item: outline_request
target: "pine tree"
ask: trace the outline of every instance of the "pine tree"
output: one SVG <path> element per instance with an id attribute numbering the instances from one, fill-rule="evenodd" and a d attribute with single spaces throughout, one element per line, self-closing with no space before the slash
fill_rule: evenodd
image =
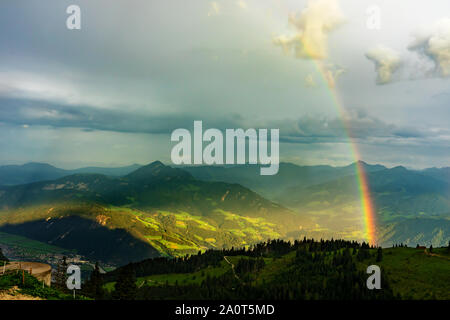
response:
<path id="1" fill-rule="evenodd" d="M 9 260 L 3 255 L 2 250 L 0 247 L 0 262 L 4 262 L 4 261 L 8 262 Z"/>
<path id="2" fill-rule="evenodd" d="M 117 281 L 115 285 L 115 290 L 113 293 L 113 298 L 117 300 L 134 300 L 136 293 L 137 289 L 135 272 L 131 264 L 129 266 L 122 268 L 118 277 Z"/>
<path id="3" fill-rule="evenodd" d="M 66 282 L 67 280 L 67 263 L 65 255 L 60 261 L 57 266 L 57 268 L 54 279 L 55 279 L 54 283 L 54 287 L 60 290 L 67 290 L 67 286 Z"/>
<path id="4" fill-rule="evenodd" d="M 380 246 L 377 251 L 377 256 L 376 260 L 377 262 L 381 262 L 382 260 L 382 249 Z"/>
<path id="5" fill-rule="evenodd" d="M 91 274 L 89 281 L 86 284 L 86 291 L 88 295 L 96 300 L 103 300 L 105 297 L 105 291 L 103 287 L 103 281 L 101 275 L 99 266 L 97 261 L 94 269 Z"/>
<path id="6" fill-rule="evenodd" d="M 430 247 L 429 252 L 432 253 L 433 251 L 433 247 L 431 244 Z"/>

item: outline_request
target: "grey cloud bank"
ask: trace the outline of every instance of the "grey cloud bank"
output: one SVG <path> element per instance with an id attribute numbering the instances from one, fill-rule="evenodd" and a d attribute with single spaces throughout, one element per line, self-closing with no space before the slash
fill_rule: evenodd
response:
<path id="1" fill-rule="evenodd" d="M 245 8 L 235 3 L 220 2 L 217 10 L 212 10 L 211 1 L 136 1 L 131 5 L 125 1 L 77 1 L 82 11 L 83 28 L 75 32 L 65 29 L 65 10 L 72 1 L 45 2 L 32 0 L 25 2 L 6 0 L 0 3 L 0 134 L 3 138 L 0 162 L 25 162 L 32 160 L 66 163 L 78 161 L 85 163 L 146 163 L 148 159 L 168 160 L 170 156 L 170 132 L 177 128 L 190 128 L 194 119 L 202 119 L 209 128 L 280 128 L 280 159 L 301 163 L 343 164 L 353 161 L 349 146 L 348 131 L 360 149 L 363 160 L 373 163 L 438 166 L 449 162 L 448 104 L 447 53 L 447 27 L 442 12 L 448 12 L 449 2 L 440 1 L 428 6 L 419 1 L 409 1 L 410 14 L 401 26 L 393 22 L 402 8 L 393 2 L 382 6 L 383 20 L 379 33 L 365 29 L 365 10 L 371 1 L 284 1 L 282 6 L 275 1 L 246 1 Z M 439 79 L 422 78 L 416 81 L 392 81 L 401 71 L 397 55 L 385 50 L 370 53 L 371 62 L 366 58 L 367 49 L 382 43 L 403 56 L 414 39 L 409 36 L 419 16 L 424 25 L 434 26 L 415 41 L 409 53 L 435 63 L 433 73 L 439 75 Z M 302 60 L 287 56 L 272 41 L 279 35 L 294 36 L 289 47 L 292 53 L 298 48 Z M 328 78 L 318 71 L 314 59 L 303 59 L 304 47 L 297 46 L 305 42 L 331 73 Z M 329 92 L 330 83 L 338 90 L 349 119 L 342 119 Z M 374 84 L 374 62 L 380 83 L 393 82 L 388 87 Z M 313 29 L 314 24 L 324 26 L 326 31 Z M 330 2 L 332 11 L 325 8 Z"/>

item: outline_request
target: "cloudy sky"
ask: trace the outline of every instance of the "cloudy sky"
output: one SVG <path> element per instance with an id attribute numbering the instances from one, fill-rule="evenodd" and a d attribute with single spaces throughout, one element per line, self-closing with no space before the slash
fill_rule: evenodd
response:
<path id="1" fill-rule="evenodd" d="M 416 168 L 448 166 L 450 161 L 450 1 L 436 0 L 427 3 L 421 0 L 248 0 L 80 1 L 2 0 L 0 4 L 0 151 L 0 164 L 23 163 L 31 161 L 47 162 L 65 168 L 93 165 L 115 166 L 159 160 L 170 163 L 170 133 L 177 128 L 192 128 L 194 120 L 203 120 L 204 127 L 227 128 L 280 128 L 280 160 L 303 164 L 321 164 L 344 165 L 356 160 L 350 146 L 349 131 L 363 161 L 391 166 L 400 165 Z M 66 8 L 75 3 L 81 8 L 81 30 L 68 30 Z"/>

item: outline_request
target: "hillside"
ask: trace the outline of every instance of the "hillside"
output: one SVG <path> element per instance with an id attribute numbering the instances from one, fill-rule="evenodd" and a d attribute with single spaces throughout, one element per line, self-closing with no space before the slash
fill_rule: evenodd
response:
<path id="1" fill-rule="evenodd" d="M 43 283 L 26 271 L 23 274 L 12 271 L 0 275 L 0 300 L 74 300 L 73 295 L 69 292 L 64 292 L 58 289 L 52 288 L 54 287 L 43 286 Z M 75 300 L 87 300 L 88 298 L 78 295 Z"/>
<path id="2" fill-rule="evenodd" d="M 402 167 L 397 167 L 369 173 L 368 172 L 367 177 L 369 184 L 369 188 L 372 194 L 376 207 L 385 211 L 391 210 L 391 214 L 382 218 L 392 218 L 402 216 L 415 216 L 421 213 L 428 215 L 441 215 L 449 212 L 450 204 L 450 199 L 447 197 L 450 190 L 450 183 L 409 170 Z M 341 204 L 358 199 L 359 195 L 358 188 L 358 183 L 355 176 L 347 176 L 337 179 L 308 187 L 298 186 L 290 188 L 286 188 L 282 196 L 279 197 L 279 201 L 293 207 L 301 208 L 309 205 L 313 202 L 321 202 L 326 201 L 331 204 Z"/>
<path id="3" fill-rule="evenodd" d="M 340 238 L 362 241 L 366 239 L 364 222 L 354 164 L 343 167 L 319 166 L 299 166 L 287 163 L 281 163 L 279 174 L 274 176 L 260 176 L 256 165 L 221 167 L 211 166 L 172 168 L 157 161 L 118 177 L 96 173 L 80 173 L 68 175 L 49 181 L 40 181 L 28 184 L 0 187 L 0 231 L 24 236 L 70 250 L 79 249 L 78 253 L 91 259 L 97 258 L 109 263 L 120 264 L 160 255 L 181 255 L 207 249 L 247 245 L 270 238 L 297 239 L 306 236 L 317 238 Z M 390 246 L 394 243 L 404 243 L 414 247 L 417 243 L 436 246 L 445 245 L 450 239 L 450 188 L 445 175 L 447 168 L 415 171 L 400 167 L 389 169 L 379 165 L 371 165 L 361 162 L 361 166 L 366 170 L 372 199 L 377 213 L 377 229 L 379 245 Z M 42 168 L 44 173 L 51 169 L 48 165 L 30 164 L 22 167 Z M 117 243 L 113 249 L 104 249 L 109 243 Z M 125 244 L 115 242 L 122 238 L 127 240 Z M 86 237 L 79 237 L 87 228 Z M 123 174 L 131 168 L 121 168 Z M 89 168 L 94 172 L 100 168 Z"/>
<path id="4" fill-rule="evenodd" d="M 302 228 L 308 222 L 293 212 L 262 197 L 250 190 L 237 184 L 199 181 L 183 170 L 169 167 L 155 161 L 119 179 L 97 174 L 78 174 L 58 179 L 17 186 L 0 187 L 0 231 L 24 236 L 63 248 L 72 249 L 85 256 L 116 264 L 120 264 L 161 255 L 181 255 L 207 249 L 246 245 L 269 238 L 280 238 L 290 231 Z"/>
<path id="5" fill-rule="evenodd" d="M 418 171 L 422 174 L 427 175 L 446 182 L 450 181 L 450 167 L 445 167 L 443 168 L 429 168 L 424 170 Z"/>
<path id="6" fill-rule="evenodd" d="M 290 163 L 285 163 L 281 162 L 279 167 L 279 171 L 277 175 L 269 176 L 260 176 L 258 166 L 253 165 L 233 166 L 199 166 L 183 167 L 183 169 L 189 172 L 196 178 L 207 181 L 220 181 L 232 183 L 237 183 L 249 188 L 272 200 L 275 199 L 283 193 L 286 188 L 295 187 L 305 187 L 319 184 L 339 178 L 355 174 L 357 165 L 353 163 L 347 166 L 339 167 L 335 167 L 323 165 L 313 166 L 301 166 Z M 383 165 L 372 165 L 362 162 L 361 163 L 367 172 L 374 172 L 386 169 Z"/>
<path id="7" fill-rule="evenodd" d="M 105 288 L 114 295 L 114 286 L 120 274 L 126 269 L 133 270 L 136 276 L 136 299 L 252 299 L 259 298 L 288 300 L 319 299 L 344 300 L 379 299 L 436 299 L 445 300 L 450 299 L 450 256 L 448 248 L 435 249 L 436 255 L 431 255 L 426 251 L 413 248 L 390 248 L 381 250 L 381 256 L 377 249 L 371 249 L 362 244 L 338 240 L 332 241 L 316 241 L 304 239 L 291 244 L 280 241 L 260 243 L 251 250 L 211 251 L 183 260 L 172 261 L 156 260 L 149 260 L 125 266 L 103 276 Z M 367 273 L 365 268 L 373 263 L 382 267 L 382 290 L 368 290 L 366 286 Z"/>
<path id="8" fill-rule="evenodd" d="M 449 216 L 450 210 L 450 186 L 447 181 L 437 179 L 419 172 L 408 170 L 402 167 L 396 167 L 367 173 L 371 198 L 377 214 L 377 222 L 380 239 L 380 245 L 389 246 L 393 243 L 402 242 L 411 245 L 415 245 L 416 241 L 437 246 L 444 245 L 450 240 Z M 281 196 L 277 197 L 277 201 L 298 212 L 313 219 L 323 229 L 322 236 L 344 229 L 352 224 L 363 228 L 362 220 L 358 181 L 354 175 L 347 176 L 323 183 L 306 187 L 298 186 L 285 189 Z M 349 237 L 341 233 L 340 236 Z M 351 239 L 351 228 L 349 234 Z"/>
<path id="9" fill-rule="evenodd" d="M 417 218 L 401 219 L 388 223 L 383 224 L 379 232 L 379 241 L 386 246 L 389 246 L 393 244 L 403 243 L 409 246 L 414 246 L 417 244 L 426 245 L 441 246 L 450 241 L 450 217 L 442 218 L 434 217 L 430 218 L 418 217 Z"/>

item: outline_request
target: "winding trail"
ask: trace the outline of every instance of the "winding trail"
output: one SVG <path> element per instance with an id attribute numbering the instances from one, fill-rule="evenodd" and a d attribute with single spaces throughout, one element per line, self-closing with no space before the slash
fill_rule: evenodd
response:
<path id="1" fill-rule="evenodd" d="M 237 275 L 235 271 L 235 267 L 234 264 L 229 261 L 226 256 L 224 256 L 224 260 L 229 264 L 230 264 L 231 267 L 235 278 L 240 281 L 241 281 L 241 280 L 238 275 Z"/>
<path id="2" fill-rule="evenodd" d="M 425 254 L 431 256 L 442 258 L 448 260 L 450 260 L 450 257 L 448 257 L 441 255 L 433 253 L 430 253 L 428 249 L 425 249 Z"/>

